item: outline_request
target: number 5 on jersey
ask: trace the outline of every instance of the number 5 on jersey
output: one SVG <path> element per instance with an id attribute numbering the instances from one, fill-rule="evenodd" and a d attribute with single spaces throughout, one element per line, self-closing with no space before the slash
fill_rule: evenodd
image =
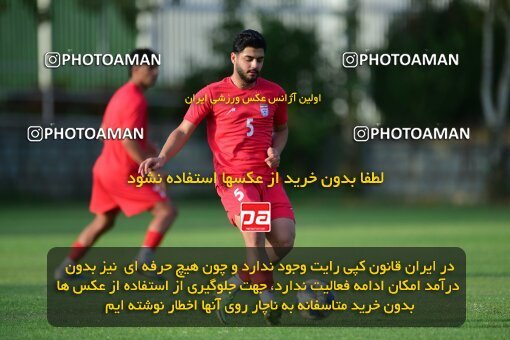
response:
<path id="1" fill-rule="evenodd" d="M 248 118 L 246 122 L 246 127 L 247 125 L 248 130 L 246 135 L 249 137 L 253 136 L 254 132 L 254 128 L 253 123 L 252 125 L 254 119 L 252 118 Z"/>

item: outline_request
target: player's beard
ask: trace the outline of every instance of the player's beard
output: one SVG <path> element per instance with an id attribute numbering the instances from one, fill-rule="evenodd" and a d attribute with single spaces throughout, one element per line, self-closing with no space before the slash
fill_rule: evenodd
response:
<path id="1" fill-rule="evenodd" d="M 249 72 L 244 72 L 240 66 L 236 65 L 236 71 L 241 79 L 245 82 L 245 83 L 250 84 L 254 83 L 257 79 L 258 77 L 258 71 L 254 70 L 254 72 L 256 72 L 255 76 L 251 76 L 247 73 Z"/>

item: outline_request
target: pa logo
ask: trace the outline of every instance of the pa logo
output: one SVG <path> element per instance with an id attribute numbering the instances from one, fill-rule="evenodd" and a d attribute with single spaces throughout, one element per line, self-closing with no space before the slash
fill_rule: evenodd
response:
<path id="1" fill-rule="evenodd" d="M 258 232 L 271 232 L 271 206 L 270 202 L 241 202 L 241 231 Z"/>

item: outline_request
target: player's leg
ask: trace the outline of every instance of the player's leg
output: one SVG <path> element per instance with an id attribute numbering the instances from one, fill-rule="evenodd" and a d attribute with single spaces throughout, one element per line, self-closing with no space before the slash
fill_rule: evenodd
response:
<path id="1" fill-rule="evenodd" d="M 177 210 L 173 205 L 170 199 L 167 197 L 165 188 L 158 185 L 144 185 L 140 187 L 136 187 L 127 183 L 127 180 L 114 178 L 109 181 L 109 189 L 113 198 L 125 215 L 130 217 L 147 211 L 154 215 L 148 227 L 140 250 L 136 258 L 140 263 L 150 263 L 154 258 L 154 252 L 161 242 L 164 236 L 176 218 Z"/>
<path id="2" fill-rule="evenodd" d="M 295 223 L 293 219 L 287 218 L 276 218 L 271 221 L 271 232 L 265 234 L 266 238 L 265 243 L 266 249 L 270 260 L 273 264 L 277 263 L 287 255 L 292 249 L 294 245 L 295 235 Z"/>
<path id="3" fill-rule="evenodd" d="M 241 219 L 239 215 L 236 215 L 234 220 L 242 235 L 246 249 L 246 262 L 250 267 L 254 266 L 257 262 L 270 264 L 272 261 L 266 249 L 266 233 L 260 232 L 245 232 L 241 231 Z M 273 283 L 274 283 L 272 271 L 257 271 L 254 273 L 249 275 L 249 279 L 253 284 L 264 285 L 268 287 L 260 292 L 259 297 L 262 303 L 269 304 L 276 301 L 272 289 Z M 280 308 L 276 310 L 270 309 L 264 312 L 264 317 L 270 325 L 276 325 L 280 323 L 282 312 Z M 246 272 L 240 271 L 239 273 L 243 281 L 247 282 L 248 277 Z M 269 248 L 273 250 L 277 248 Z"/>
<path id="4" fill-rule="evenodd" d="M 249 266 L 256 264 L 257 260 L 267 262 L 269 261 L 265 247 L 265 238 L 264 233 L 251 232 L 241 232 L 241 226 L 240 212 L 241 203 L 246 202 L 257 202 L 261 201 L 262 195 L 262 187 L 251 184 L 236 184 L 229 188 L 223 185 L 216 186 L 218 194 L 232 224 L 240 230 L 242 235 L 245 246 L 247 250 L 246 261 Z M 245 282 L 254 282 L 248 273 L 240 270 L 232 279 L 229 283 L 233 283 L 239 286 Z M 260 280 L 265 281 L 264 278 L 258 275 L 255 283 L 259 283 Z"/>
<path id="5" fill-rule="evenodd" d="M 273 266 L 286 256 L 293 248 L 295 236 L 295 219 L 292 207 L 283 187 L 281 183 L 268 189 L 265 185 L 262 189 L 262 201 L 271 202 L 271 232 L 261 234 L 265 236 L 265 249 Z M 281 309 L 270 309 L 264 315 L 268 323 L 272 325 L 279 324 L 282 312 Z M 270 300 L 275 300 L 271 290 L 266 293 Z M 271 282 L 273 278 L 271 272 Z M 261 293 L 261 298 L 264 296 Z"/>
<path id="6" fill-rule="evenodd" d="M 94 220 L 82 230 L 73 246 L 74 252 L 71 257 L 76 261 L 80 259 L 85 253 L 88 248 L 93 245 L 100 236 L 113 227 L 116 217 L 120 211 L 119 207 L 111 193 L 108 187 L 108 180 L 104 178 L 104 174 L 93 172 L 93 178 L 92 193 L 89 207 L 91 212 L 95 214 Z"/>
<path id="7" fill-rule="evenodd" d="M 109 230 L 113 227 L 117 216 L 120 211 L 116 208 L 111 210 L 104 213 L 96 214 L 94 218 L 82 231 L 79 235 L 75 243 L 76 244 L 83 248 L 88 248 L 94 244 L 100 236 Z M 80 256 L 74 260 L 77 260 L 83 256 Z"/>
<path id="8" fill-rule="evenodd" d="M 217 186 L 217 191 L 224 207 L 232 224 L 241 230 L 240 211 L 240 202 L 256 202 L 260 201 L 261 195 L 260 189 L 253 185 L 235 185 L 230 188 L 223 186 Z M 272 273 L 265 271 L 251 275 L 247 272 L 239 271 L 226 281 L 231 285 L 234 284 L 236 289 L 220 294 L 221 301 L 219 310 L 217 311 L 217 315 L 221 322 L 227 323 L 227 315 L 224 311 L 224 308 L 231 303 L 240 287 L 244 282 L 251 282 L 259 284 L 265 283 L 270 288 L 263 292 L 260 296 L 263 302 L 268 302 L 272 300 L 272 295 L 270 289 L 272 286 Z M 265 237 L 264 233 L 250 232 L 241 232 L 246 248 L 246 263 L 250 266 L 255 265 L 257 261 L 262 262 L 270 262 L 265 249 Z"/>
<path id="9" fill-rule="evenodd" d="M 156 233 L 162 236 L 167 232 L 173 223 L 177 216 L 177 208 L 173 206 L 171 202 L 167 200 L 168 201 L 160 201 L 155 204 L 150 210 L 150 211 L 153 216 L 153 218 L 148 227 L 147 233 Z M 143 245 L 147 247 L 153 248 L 158 246 L 161 240 L 159 237 L 157 238 L 146 237 Z"/>
<path id="10" fill-rule="evenodd" d="M 55 277 L 58 279 L 65 277 L 65 268 L 69 265 L 76 264 L 87 252 L 90 248 L 99 238 L 103 234 L 109 230 L 114 226 L 115 220 L 119 212 L 118 207 L 102 213 L 96 213 L 94 218 L 81 232 L 72 246 L 69 254 L 55 271 Z"/>
<path id="11" fill-rule="evenodd" d="M 153 207 L 149 210 L 153 216 L 153 218 L 149 224 L 141 249 L 137 258 L 140 263 L 148 263 L 152 261 L 154 257 L 154 253 L 156 249 L 160 244 L 164 236 L 175 220 L 177 216 L 177 209 L 169 200 L 155 202 Z"/>
<path id="12" fill-rule="evenodd" d="M 273 263 L 277 263 L 287 255 L 293 249 L 296 232 L 295 224 L 295 218 L 291 203 L 283 187 L 282 183 L 280 183 L 270 188 L 265 187 L 263 193 L 263 200 L 271 203 L 271 231 L 266 234 L 266 247 L 270 258 Z"/>
<path id="13" fill-rule="evenodd" d="M 241 220 L 239 215 L 237 215 L 233 218 L 237 227 L 241 232 L 246 248 L 246 262 L 250 268 L 251 267 L 255 266 L 257 262 L 269 264 L 271 261 L 265 247 L 265 233 L 259 232 L 247 232 L 241 231 Z M 258 275 L 254 278 L 253 275 L 248 276 L 245 272 L 241 271 L 240 273 L 240 277 L 244 282 L 265 283 L 271 286 L 272 284 L 272 273 L 264 272 L 254 274 Z"/>

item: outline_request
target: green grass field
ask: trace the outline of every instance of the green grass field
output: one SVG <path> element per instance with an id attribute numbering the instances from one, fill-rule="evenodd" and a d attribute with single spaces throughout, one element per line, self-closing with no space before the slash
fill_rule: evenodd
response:
<path id="1" fill-rule="evenodd" d="M 341 247 L 364 246 L 458 246 L 465 250 L 467 257 L 467 321 L 460 328 L 284 328 L 208 328 L 194 327 L 172 328 L 79 328 L 80 337 L 109 339 L 116 338 L 185 338 L 252 338 L 265 337 L 269 339 L 288 338 L 363 338 L 367 337 L 386 338 L 467 338 L 478 339 L 510 337 L 510 258 L 509 254 L 510 234 L 510 209 L 506 207 L 403 206 L 387 204 L 383 205 L 348 202 L 314 198 L 293 201 L 298 222 L 296 246 L 324 246 Z M 56 246 L 68 246 L 91 217 L 85 202 L 60 204 L 47 203 L 3 204 L 0 210 L 0 265 L 2 272 L 0 279 L 0 297 L 1 311 L 0 337 L 9 339 L 20 338 L 68 338 L 78 335 L 76 328 L 56 328 L 49 325 L 46 318 L 46 254 L 49 249 Z M 228 223 L 219 201 L 194 201 L 180 200 L 180 217 L 164 242 L 163 246 L 242 246 L 241 236 Z M 97 246 L 139 246 L 151 215 L 144 214 L 130 219 L 120 217 L 115 228 L 98 242 Z"/>

